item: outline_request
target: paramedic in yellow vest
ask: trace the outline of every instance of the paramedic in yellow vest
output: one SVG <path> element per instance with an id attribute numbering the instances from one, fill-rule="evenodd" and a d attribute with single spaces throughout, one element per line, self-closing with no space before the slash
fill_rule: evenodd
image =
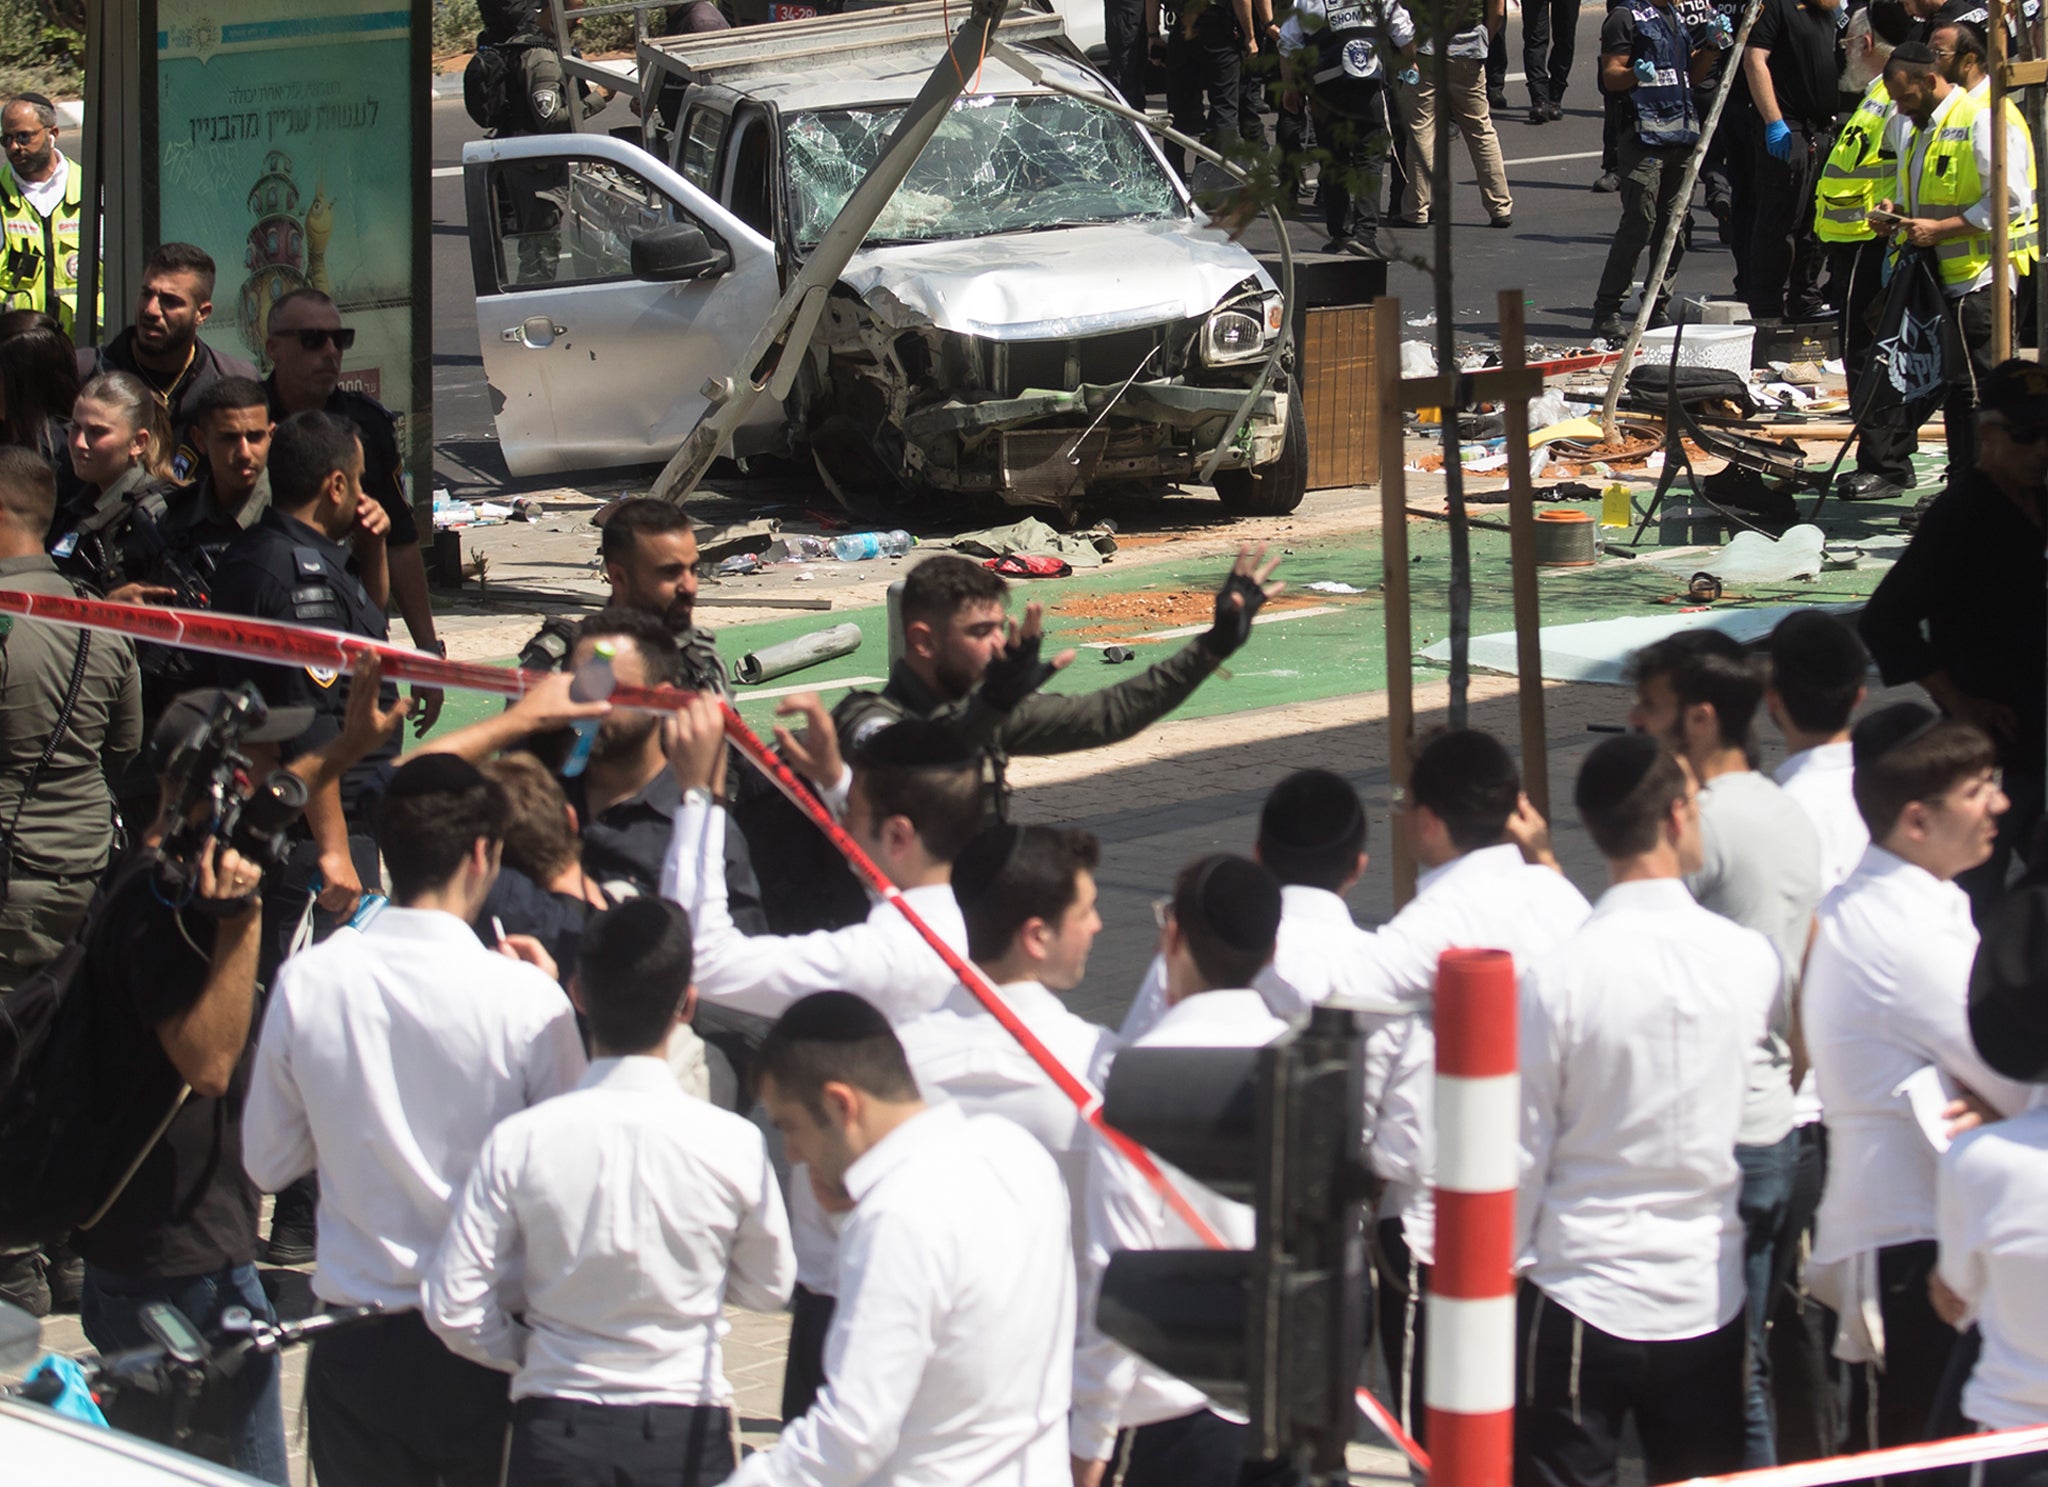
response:
<path id="1" fill-rule="evenodd" d="M 12 96 L 0 110 L 0 141 L 4 141 L 8 169 L 0 174 L 0 303 L 6 308 L 42 310 L 57 318 L 66 335 L 72 334 L 77 290 L 82 171 L 59 150 L 55 108 L 48 99 L 32 93 Z"/>
<path id="2" fill-rule="evenodd" d="M 1827 252 L 1832 280 L 1845 287 L 1840 308 L 1840 337 L 1850 388 L 1858 389 L 1870 366 L 1874 312 L 1884 294 L 1884 261 L 1889 246 L 1869 224 L 1870 211 L 1895 189 L 1896 169 L 1887 128 L 1895 110 L 1881 74 L 1895 46 L 1906 39 L 1915 23 L 1900 0 L 1877 0 L 1851 14 L 1844 35 L 1843 87 L 1863 89 L 1859 104 L 1844 122 L 1819 176 L 1814 211 L 1815 232 Z M 1854 470 L 1838 477 L 1834 494 L 1844 500 L 1883 499 L 1900 495 L 1913 481 L 1911 457 L 1915 447 L 1914 432 L 1888 401 L 1864 414 Z"/>
<path id="3" fill-rule="evenodd" d="M 2030 200 L 2025 211 L 2011 219 L 2008 241 L 2009 256 L 2016 274 L 2029 275 L 2040 256 L 2038 236 L 2038 185 L 2031 134 L 2010 96 L 2004 102 L 2007 136 L 2008 171 L 2025 171 Z M 1980 110 L 1988 110 L 1990 102 L 1987 37 L 1982 29 L 1966 20 L 1940 24 L 1928 37 L 1940 70 L 1953 85 L 1966 89 Z"/>
<path id="4" fill-rule="evenodd" d="M 1990 371 L 1993 295 L 2012 295 L 2013 283 L 1993 285 L 1990 260 L 1990 130 L 1986 111 L 1969 92 L 1942 76 L 1934 50 L 1921 43 L 1908 43 L 1895 48 L 1883 74 L 1897 111 L 1889 129 L 1899 168 L 1893 195 L 1879 206 L 1887 214 L 1873 224 L 1898 247 L 1931 252 L 1945 299 L 1968 356 L 1968 368 L 1953 368 L 1944 413 L 1949 477 L 1958 477 L 1975 466 L 1975 383 Z M 2028 171 L 2022 167 L 2007 171 L 2005 211 L 2011 221 L 2030 219 L 2033 201 Z"/>

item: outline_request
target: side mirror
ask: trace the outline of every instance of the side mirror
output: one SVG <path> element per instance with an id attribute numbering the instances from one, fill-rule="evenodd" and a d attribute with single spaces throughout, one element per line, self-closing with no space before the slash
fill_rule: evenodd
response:
<path id="1" fill-rule="evenodd" d="M 630 246 L 630 267 L 635 278 L 655 282 L 680 282 L 721 275 L 732 267 L 731 255 L 727 250 L 712 245 L 701 228 L 685 223 L 655 228 L 632 239 Z"/>

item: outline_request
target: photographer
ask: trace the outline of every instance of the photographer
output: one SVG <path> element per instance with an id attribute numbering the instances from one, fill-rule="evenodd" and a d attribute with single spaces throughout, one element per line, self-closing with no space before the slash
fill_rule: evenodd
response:
<path id="1" fill-rule="evenodd" d="M 304 711 L 255 714 L 249 728 L 222 729 L 224 693 L 201 691 L 176 698 L 155 731 L 148 751 L 163 791 L 164 809 L 106 883 L 70 993 L 91 1008 L 94 1099 L 120 1133 L 106 1181 L 111 1188 L 137 1149 L 143 1155 L 102 1216 L 75 1234 L 72 1245 L 86 1262 L 80 1319 L 92 1345 L 105 1354 L 149 1343 L 139 1313 L 148 1302 L 168 1302 L 209 1335 L 231 1305 L 277 1320 L 256 1272 L 258 1191 L 242 1169 L 240 1129 L 256 1000 L 261 876 L 279 822 L 247 812 L 227 840 L 218 829 L 220 800 L 246 792 L 268 749 L 243 749 L 296 736 L 309 722 Z M 255 1353 L 199 1402 L 193 1440 L 176 1441 L 174 1401 L 134 1390 L 120 1393 L 110 1423 L 132 1433 L 197 1451 L 269 1482 L 288 1481 L 277 1356 Z M 328 750 L 296 760 L 291 770 L 312 784 L 375 746 L 401 715 L 376 711 L 374 677 Z"/>

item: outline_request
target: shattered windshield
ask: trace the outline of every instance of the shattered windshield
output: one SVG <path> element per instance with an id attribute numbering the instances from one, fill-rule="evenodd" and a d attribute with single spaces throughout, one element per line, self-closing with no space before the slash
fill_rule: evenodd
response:
<path id="1" fill-rule="evenodd" d="M 982 96 L 959 98 L 868 234 L 865 242 L 931 241 L 1087 223 L 1174 216 L 1182 209 L 1166 171 L 1127 121 L 1062 95 L 1016 97 Z M 795 241 L 804 249 L 814 246 L 878 156 L 903 111 L 898 107 L 793 114 L 785 122 L 788 191 Z"/>

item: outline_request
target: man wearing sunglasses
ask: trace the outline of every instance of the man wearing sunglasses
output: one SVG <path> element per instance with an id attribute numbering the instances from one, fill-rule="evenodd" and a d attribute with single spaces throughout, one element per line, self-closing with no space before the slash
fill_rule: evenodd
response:
<path id="1" fill-rule="evenodd" d="M 2048 370 L 2016 358 L 1994 368 L 1979 381 L 1974 467 L 1953 481 L 1925 512 L 1910 544 L 1871 596 L 1860 622 L 1861 633 L 1887 687 L 1916 681 L 1948 716 L 1978 725 L 1995 743 L 2010 807 L 2000 821 L 1996 851 L 1988 862 L 1957 877 L 1978 908 L 2001 888 L 2012 851 L 2027 849 L 2042 811 L 2044 762 L 2048 747 L 2048 559 L 2044 555 L 2043 486 L 2048 477 Z"/>
<path id="2" fill-rule="evenodd" d="M 273 370 L 266 384 L 275 423 L 302 412 L 321 410 L 347 419 L 356 427 L 364 452 L 363 490 L 381 505 L 391 521 L 384 543 L 391 595 L 418 650 L 446 656 L 445 644 L 437 639 L 416 522 L 406 497 L 394 415 L 375 399 L 338 385 L 344 356 L 354 345 L 356 331 L 344 328 L 334 300 L 316 289 L 297 289 L 279 298 L 269 312 L 265 350 Z M 416 734 L 423 737 L 437 719 L 442 702 L 441 690 L 414 686 L 412 694 Z"/>
<path id="3" fill-rule="evenodd" d="M 0 172 L 0 308 L 41 310 L 57 318 L 66 335 L 72 334 L 76 301 L 83 174 L 59 151 L 55 107 L 42 95 L 21 94 L 0 105 L 0 143 L 4 143 L 8 169 Z"/>

